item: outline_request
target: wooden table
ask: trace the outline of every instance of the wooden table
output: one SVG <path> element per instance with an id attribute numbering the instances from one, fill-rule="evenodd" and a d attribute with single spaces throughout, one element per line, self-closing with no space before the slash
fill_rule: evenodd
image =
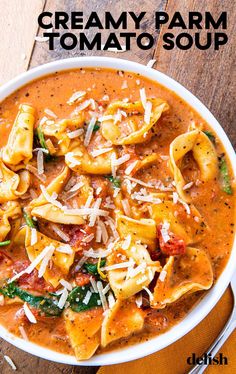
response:
<path id="1" fill-rule="evenodd" d="M 152 58 L 157 60 L 155 67 L 178 81 L 195 94 L 212 112 L 219 121 L 229 136 L 234 146 L 236 145 L 236 107 L 233 101 L 235 97 L 235 53 L 236 27 L 235 23 L 236 13 L 235 1 L 225 0 L 131 0 L 127 4 L 127 0 L 17 0 L 0 0 L 1 18 L 1 26 L 0 30 L 1 40 L 0 83 L 4 82 L 21 72 L 43 63 L 67 57 L 89 55 L 103 55 L 119 57 L 146 64 Z M 147 12 L 146 20 L 143 24 L 142 31 L 151 33 L 154 37 L 156 42 L 152 50 L 146 51 L 139 50 L 136 46 L 132 50 L 117 54 L 109 52 L 97 52 L 93 51 L 81 52 L 77 50 L 69 52 L 63 50 L 57 45 L 54 51 L 49 51 L 47 43 L 34 42 L 35 35 L 42 33 L 37 26 L 37 16 L 43 9 L 51 11 L 62 10 L 67 12 L 82 10 L 86 15 L 95 10 L 101 16 L 107 11 L 112 11 L 114 16 L 125 10 L 137 12 L 143 11 Z M 229 38 L 228 44 L 218 51 L 212 49 L 201 51 L 195 48 L 185 51 L 175 49 L 170 51 L 163 49 L 162 42 L 162 36 L 166 29 L 165 25 L 159 32 L 154 29 L 153 15 L 154 11 L 167 11 L 170 15 L 179 10 L 185 18 L 189 11 L 195 11 L 204 12 L 206 9 L 216 16 L 222 11 L 226 10 L 229 16 L 227 33 Z M 43 374 L 71 373 L 90 374 L 97 372 L 94 368 L 73 367 L 49 362 L 32 356 L 17 349 L 1 340 L 0 372 L 3 374 L 12 373 L 11 369 L 2 357 L 6 354 L 13 358 L 18 368 L 18 372 L 27 374 L 31 372 Z M 131 24 L 128 31 L 133 31 Z M 89 31 L 91 36 L 93 31 Z"/>

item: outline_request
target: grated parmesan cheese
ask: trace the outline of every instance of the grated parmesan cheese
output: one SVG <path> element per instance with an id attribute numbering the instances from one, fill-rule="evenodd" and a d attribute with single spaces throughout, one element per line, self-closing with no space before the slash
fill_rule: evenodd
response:
<path id="1" fill-rule="evenodd" d="M 121 200 L 122 206 L 123 206 L 124 212 L 126 216 L 130 216 L 131 212 L 131 211 L 128 199 L 123 199 L 125 200 Z"/>
<path id="2" fill-rule="evenodd" d="M 165 221 L 164 222 L 160 230 L 164 243 L 168 242 L 170 240 L 169 231 L 170 226 L 169 222 Z"/>
<path id="3" fill-rule="evenodd" d="M 139 91 L 140 93 L 140 97 L 142 105 L 145 111 L 147 101 L 145 88 L 141 88 Z"/>
<path id="4" fill-rule="evenodd" d="M 142 294 L 140 293 L 136 298 L 135 302 L 138 308 L 141 308 L 142 304 Z"/>
<path id="5" fill-rule="evenodd" d="M 51 195 L 47 192 L 46 188 L 42 185 L 40 185 L 40 188 L 44 197 L 48 202 L 57 207 L 61 209 L 63 209 L 63 208 L 62 204 L 58 201 L 57 200 L 58 195 L 54 193 Z"/>
<path id="6" fill-rule="evenodd" d="M 66 242 L 69 242 L 70 241 L 70 237 L 61 230 L 58 226 L 59 225 L 57 225 L 53 223 L 51 223 L 50 226 L 53 231 L 63 240 Z M 61 252 L 60 251 L 60 249 L 59 251 L 57 247 L 57 251 Z"/>
<path id="7" fill-rule="evenodd" d="M 37 230 L 35 228 L 31 228 L 31 246 L 35 245 L 37 242 Z"/>
<path id="8" fill-rule="evenodd" d="M 58 247 L 56 249 L 57 252 L 68 254 L 73 254 L 73 250 L 69 244 L 64 244 L 66 245 L 61 245 Z"/>
<path id="9" fill-rule="evenodd" d="M 80 101 L 86 94 L 86 92 L 84 91 L 78 91 L 72 94 L 72 95 L 67 102 L 67 104 L 71 105 L 75 103 L 76 102 Z"/>
<path id="10" fill-rule="evenodd" d="M 16 365 L 14 363 L 11 358 L 7 355 L 5 355 L 3 356 L 6 361 L 11 367 L 15 372 L 17 369 Z"/>
<path id="11" fill-rule="evenodd" d="M 77 138 L 78 137 L 82 135 L 83 135 L 84 131 L 84 129 L 77 129 L 77 130 L 70 132 L 67 133 L 67 136 L 71 139 Z"/>
<path id="12" fill-rule="evenodd" d="M 160 274 L 158 279 L 162 282 L 164 282 L 165 279 L 167 275 L 167 271 L 163 270 L 162 270 Z"/>
<path id="13" fill-rule="evenodd" d="M 43 174 L 44 174 L 44 157 L 42 149 L 39 149 L 37 153 L 37 171 L 39 176 Z"/>
<path id="14" fill-rule="evenodd" d="M 30 308 L 29 308 L 27 303 L 25 302 L 23 305 L 24 312 L 26 316 L 30 322 L 36 324 L 37 322 L 37 321 L 34 315 L 31 311 Z"/>
<path id="15" fill-rule="evenodd" d="M 93 131 L 96 121 L 96 117 L 92 117 L 92 118 L 87 128 L 87 129 L 84 140 L 84 145 L 87 147 L 89 145 L 92 135 Z"/>
<path id="16" fill-rule="evenodd" d="M 58 307 L 61 309 L 63 309 L 65 305 L 66 301 L 68 297 L 68 291 L 65 287 L 62 293 L 58 302 Z"/>
<path id="17" fill-rule="evenodd" d="M 154 298 L 152 293 L 147 287 L 143 286 L 142 288 L 147 292 L 149 296 L 149 300 L 152 301 Z"/>
<path id="18" fill-rule="evenodd" d="M 91 291 L 88 290 L 82 302 L 86 305 L 89 303 L 90 299 L 92 294 Z"/>
<path id="19" fill-rule="evenodd" d="M 125 174 L 127 175 L 131 174 L 131 173 L 138 163 L 139 161 L 137 160 L 133 162 L 125 169 Z"/>
<path id="20" fill-rule="evenodd" d="M 107 153 L 113 150 L 113 149 L 111 146 L 110 148 L 106 148 L 94 150 L 91 152 L 92 157 L 94 157 L 94 158 L 106 153 Z"/>
<path id="21" fill-rule="evenodd" d="M 98 281 L 97 283 L 97 287 L 98 291 L 101 301 L 102 305 L 104 310 L 107 310 L 108 308 L 108 306 L 106 298 L 103 294 L 103 286 L 101 281 Z"/>
<path id="22" fill-rule="evenodd" d="M 145 108 L 144 117 L 144 121 L 146 124 L 150 124 L 150 122 L 152 111 L 152 103 L 149 101 L 147 101 Z"/>
<path id="23" fill-rule="evenodd" d="M 51 258 L 54 252 L 55 248 L 53 245 L 48 246 L 50 247 L 45 255 L 42 260 L 40 265 L 38 273 L 38 277 L 41 278 L 44 274 L 48 265 L 49 261 Z"/>
<path id="24" fill-rule="evenodd" d="M 72 285 L 67 281 L 63 279 L 62 278 L 59 282 L 61 285 L 69 291 L 73 290 L 72 289 Z"/>
<path id="25" fill-rule="evenodd" d="M 57 118 L 58 118 L 56 114 L 51 110 L 46 108 L 44 111 L 44 113 L 51 117 L 56 119 Z"/>
<path id="26" fill-rule="evenodd" d="M 109 291 L 108 298 L 108 304 L 110 309 L 114 307 L 112 306 L 114 306 L 116 302 L 114 297 L 112 293 L 110 292 Z"/>

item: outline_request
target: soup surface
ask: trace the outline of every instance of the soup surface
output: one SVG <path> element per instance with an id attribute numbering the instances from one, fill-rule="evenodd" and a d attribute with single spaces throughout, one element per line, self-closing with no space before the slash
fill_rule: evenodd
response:
<path id="1" fill-rule="evenodd" d="M 59 352 L 74 354 L 78 360 L 88 359 L 96 353 L 144 340 L 162 333 L 180 321 L 218 278 L 229 258 L 234 234 L 234 191 L 232 170 L 220 141 L 209 126 L 197 113 L 172 91 L 139 75 L 127 72 L 102 69 L 81 69 L 53 74 L 27 84 L 0 103 L 1 148 L 0 171 L 0 305 L 0 323 L 14 334 Z"/>

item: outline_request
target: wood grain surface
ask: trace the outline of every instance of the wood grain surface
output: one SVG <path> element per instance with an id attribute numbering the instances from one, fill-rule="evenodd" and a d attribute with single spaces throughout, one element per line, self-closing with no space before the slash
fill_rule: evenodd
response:
<path id="1" fill-rule="evenodd" d="M 127 3 L 127 0 L 28 0 L 0 0 L 1 18 L 0 37 L 1 35 L 0 84 L 29 68 L 51 61 L 68 57 L 88 55 L 104 55 L 127 59 L 145 64 L 154 56 L 157 60 L 156 68 L 174 78 L 194 93 L 213 113 L 224 128 L 231 139 L 233 144 L 236 145 L 236 106 L 232 103 L 235 98 L 235 54 L 236 28 L 235 24 L 236 12 L 235 2 L 227 0 L 131 0 Z M 49 51 L 47 42 L 42 43 L 34 42 L 35 35 L 40 35 L 42 31 L 37 29 L 37 18 L 42 9 L 48 10 L 52 12 L 56 10 L 63 10 L 67 12 L 81 10 L 86 15 L 95 10 L 101 18 L 105 11 L 111 11 L 115 15 L 122 11 L 147 12 L 147 20 L 143 25 L 143 32 L 147 31 L 154 36 L 156 43 L 152 50 L 143 51 L 133 45 L 132 50 L 121 53 L 86 51 L 66 51 L 61 49 L 58 42 L 54 51 Z M 229 16 L 227 33 L 229 37 L 229 43 L 218 51 L 209 50 L 205 51 L 200 51 L 193 47 L 190 51 L 183 51 L 176 49 L 169 51 L 163 49 L 162 36 L 167 27 L 162 27 L 160 33 L 154 29 L 153 13 L 164 9 L 171 15 L 174 11 L 179 11 L 187 17 L 188 12 L 194 10 L 201 12 L 208 10 L 215 16 L 225 9 Z M 8 355 L 14 359 L 19 373 L 26 374 L 33 372 L 37 374 L 50 374 L 65 373 L 92 374 L 96 372 L 96 368 L 82 367 L 75 367 L 49 362 L 26 353 L 1 340 L 0 345 L 0 373 L 5 374 L 12 373 L 12 370 L 3 358 L 3 355 Z M 91 30 L 89 34 L 91 38 L 96 31 Z M 133 25 L 129 24 L 129 31 L 133 31 Z M 104 31 L 104 39 L 108 33 Z"/>

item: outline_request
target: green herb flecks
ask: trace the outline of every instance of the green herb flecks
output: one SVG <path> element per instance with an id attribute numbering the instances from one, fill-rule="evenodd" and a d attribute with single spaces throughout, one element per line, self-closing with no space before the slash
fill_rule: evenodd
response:
<path id="1" fill-rule="evenodd" d="M 59 308 L 54 300 L 51 298 L 46 297 L 42 296 L 36 296 L 31 294 L 17 286 L 16 282 L 11 282 L 0 289 L 0 293 L 9 298 L 19 297 L 22 301 L 26 302 L 33 307 L 40 310 L 42 312 L 47 316 L 58 316 L 62 313 L 62 309 Z"/>
<path id="2" fill-rule="evenodd" d="M 227 194 L 232 195 L 233 191 L 232 190 L 229 173 L 228 168 L 226 161 L 224 157 L 221 157 L 220 160 L 220 170 L 222 185 L 222 190 L 227 193 Z"/>
<path id="3" fill-rule="evenodd" d="M 83 266 L 86 271 L 90 274 L 95 275 L 99 275 L 97 265 L 98 267 L 98 263 L 84 263 L 84 265 Z M 106 260 L 104 259 L 102 259 L 100 265 L 100 267 L 104 267 L 106 262 Z"/>
<path id="4" fill-rule="evenodd" d="M 69 302 L 71 309 L 75 312 L 79 312 L 91 309 L 95 307 L 101 306 L 101 302 L 100 297 L 98 293 L 91 293 L 90 297 L 88 302 L 86 303 L 83 302 L 88 292 L 92 292 L 90 290 L 90 286 L 87 285 L 82 287 L 78 286 L 73 289 L 70 293 L 67 300 Z"/>
<path id="5" fill-rule="evenodd" d="M 214 145 L 215 143 L 215 137 L 210 131 L 206 130 L 204 131 L 203 131 L 211 141 Z"/>
<path id="6" fill-rule="evenodd" d="M 10 240 L 5 240 L 7 241 L 0 242 L 0 247 L 9 245 L 11 242 Z"/>
<path id="7" fill-rule="evenodd" d="M 36 228 L 36 226 L 33 220 L 29 214 L 24 210 L 23 209 L 23 214 L 25 221 L 28 227 L 29 226 L 31 228 Z"/>
<path id="8" fill-rule="evenodd" d="M 44 154 L 45 161 L 50 161 L 54 159 L 55 158 L 50 155 L 48 147 L 47 147 L 43 132 L 42 131 L 41 126 L 39 125 L 36 130 L 37 138 L 41 147 L 47 151 L 49 153 Z"/>
<path id="9" fill-rule="evenodd" d="M 110 175 L 111 176 L 105 176 L 106 180 L 107 178 L 112 184 L 114 189 L 115 188 L 120 188 L 121 186 L 121 182 L 120 178 L 116 177 L 115 179 L 114 177 Z"/>

